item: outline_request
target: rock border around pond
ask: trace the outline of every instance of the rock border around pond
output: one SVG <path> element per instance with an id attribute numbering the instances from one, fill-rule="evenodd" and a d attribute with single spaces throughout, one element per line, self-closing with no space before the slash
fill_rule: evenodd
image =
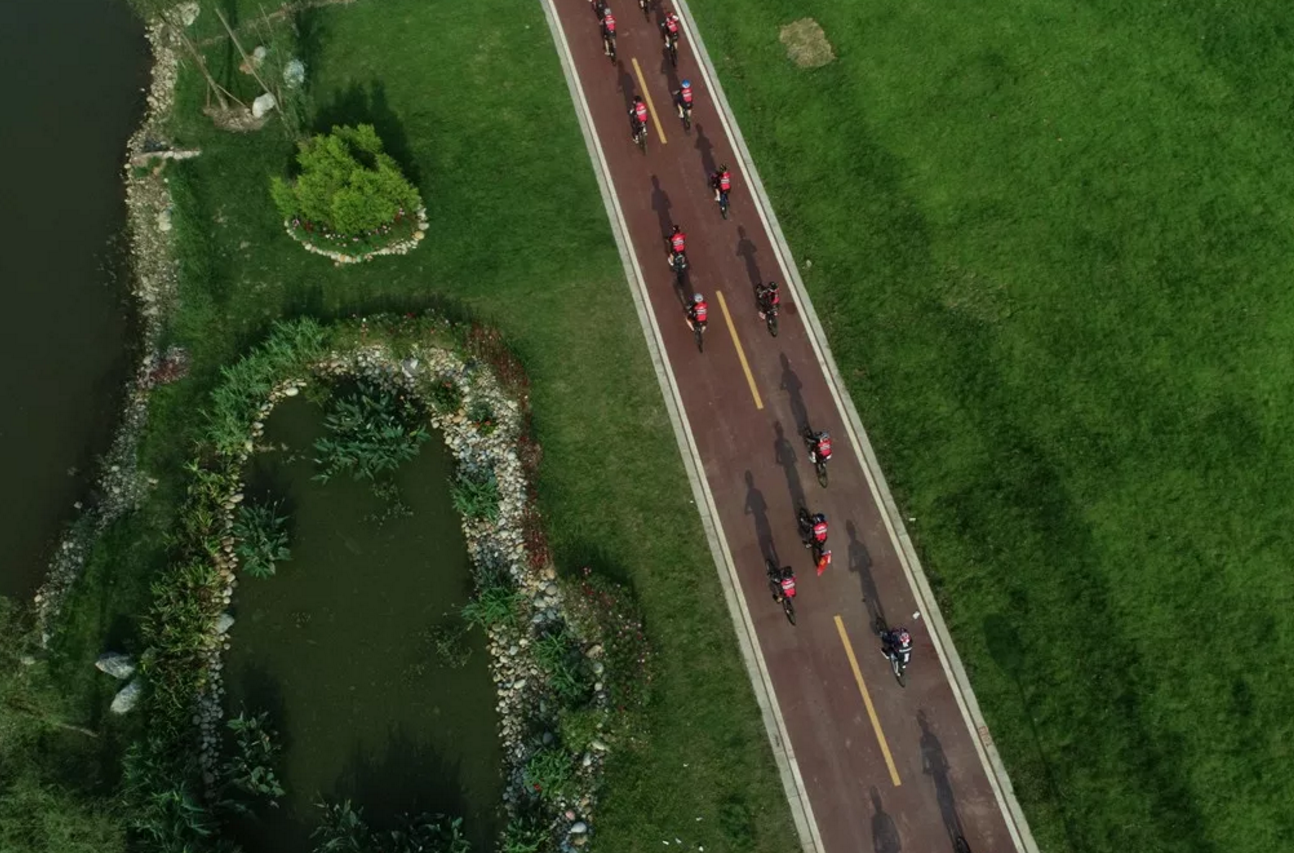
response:
<path id="1" fill-rule="evenodd" d="M 296 363 L 264 385 L 270 391 L 248 406 L 242 441 L 228 434 L 203 482 L 215 485 L 201 501 L 217 509 L 209 549 L 215 587 L 208 596 L 206 637 L 198 654 L 202 669 L 193 721 L 197 728 L 200 766 L 208 788 L 217 782 L 223 711 L 222 657 L 237 629 L 227 609 L 233 604 L 239 563 L 233 525 L 244 492 L 243 472 L 277 403 L 300 394 L 310 383 L 360 378 L 415 395 L 426 405 L 431 426 L 442 434 L 462 476 L 489 475 L 497 487 L 497 512 L 460 518 L 480 597 L 484 577 L 506 578 L 512 592 L 515 617 L 489 625 L 490 666 L 496 689 L 507 781 L 503 807 L 514 828 L 518 817 L 541 818 L 536 830 L 548 841 L 540 850 L 571 850 L 587 845 L 604 759 L 614 739 L 609 685 L 615 676 L 636 677 L 640 674 L 611 673 L 604 662 L 605 626 L 599 624 L 599 610 L 568 594 L 554 568 L 528 547 L 534 516 L 521 449 L 526 428 L 524 403 L 507 393 L 484 363 L 445 347 L 417 342 L 403 348 L 398 356 L 386 342 L 373 342 L 366 322 L 358 323 L 358 341 Z M 554 689 L 538 650 L 557 633 L 580 657 L 578 668 L 588 676 L 588 691 L 580 709 L 587 728 L 584 743 L 565 743 L 561 713 L 564 700 Z M 536 776 L 535 764 L 541 760 L 561 767 L 560 788 L 544 791 Z M 458 391 L 453 410 L 437 409 L 437 393 L 449 382 Z M 295 325 L 323 347 L 326 334 L 311 322 Z M 587 578 L 571 591 L 590 597 Z M 492 414 L 485 422 L 472 419 L 482 406 Z M 263 384 L 273 364 L 258 367 Z M 279 346 L 273 338 L 262 350 Z"/>

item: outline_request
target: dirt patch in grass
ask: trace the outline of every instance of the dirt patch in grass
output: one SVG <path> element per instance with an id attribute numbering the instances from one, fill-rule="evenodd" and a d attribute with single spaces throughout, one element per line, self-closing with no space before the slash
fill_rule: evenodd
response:
<path id="1" fill-rule="evenodd" d="M 780 34 L 780 40 L 787 48 L 788 57 L 798 66 L 804 68 L 812 68 L 824 66 L 836 58 L 833 47 L 827 39 L 821 26 L 813 18 L 804 18 L 782 27 Z"/>

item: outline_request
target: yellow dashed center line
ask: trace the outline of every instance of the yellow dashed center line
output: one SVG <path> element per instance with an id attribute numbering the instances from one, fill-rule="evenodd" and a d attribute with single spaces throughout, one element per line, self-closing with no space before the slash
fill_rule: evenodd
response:
<path id="1" fill-rule="evenodd" d="M 742 346 L 722 291 L 716 291 L 720 307 L 723 313 L 738 355 L 739 360 L 748 382 L 757 410 L 763 410 L 763 404 Z"/>
<path id="2" fill-rule="evenodd" d="M 662 145 L 668 144 L 656 110 L 649 92 L 648 92 L 642 72 L 636 57 L 630 59 L 633 66 L 639 83 L 640 89 L 649 111 L 656 129 L 659 138 Z"/>
<path id="3" fill-rule="evenodd" d="M 860 693 L 862 697 L 894 786 L 899 787 L 901 783 L 896 767 L 871 699 L 863 678 L 841 617 L 837 614 L 834 619 Z"/>

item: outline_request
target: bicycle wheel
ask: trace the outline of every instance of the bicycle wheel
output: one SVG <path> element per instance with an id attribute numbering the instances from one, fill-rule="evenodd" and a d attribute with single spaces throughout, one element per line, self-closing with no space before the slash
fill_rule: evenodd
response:
<path id="1" fill-rule="evenodd" d="M 672 67 L 676 67 L 678 55 L 677 48 L 677 39 L 670 41 L 669 50 L 669 54 Z"/>
<path id="2" fill-rule="evenodd" d="M 778 334 L 778 321 L 776 313 L 771 313 L 771 312 L 766 315 L 766 322 L 768 330 L 772 337 L 776 338 Z"/>
<path id="3" fill-rule="evenodd" d="M 794 626 L 796 623 L 796 615 L 793 600 L 787 596 L 782 598 L 783 609 L 790 624 Z"/>
<path id="4" fill-rule="evenodd" d="M 694 325 L 694 334 L 699 352 L 704 352 L 704 328 L 698 325 Z"/>
<path id="5" fill-rule="evenodd" d="M 817 479 L 821 487 L 826 488 L 828 485 L 828 479 L 827 466 L 825 460 L 819 460 L 815 465 Z"/>

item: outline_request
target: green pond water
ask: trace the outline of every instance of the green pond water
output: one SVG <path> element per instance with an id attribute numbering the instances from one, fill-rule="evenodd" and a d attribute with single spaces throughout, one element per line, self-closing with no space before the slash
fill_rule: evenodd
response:
<path id="1" fill-rule="evenodd" d="M 287 793 L 280 806 L 237 828 L 236 837 L 251 853 L 310 851 L 318 796 L 352 799 L 375 828 L 389 827 L 400 812 L 440 812 L 464 817 L 464 829 L 480 851 L 493 849 L 503 788 L 494 694 L 483 633 L 469 633 L 470 659 L 457 670 L 441 666 L 425 632 L 470 598 L 471 586 L 466 548 L 447 488 L 453 461 L 435 432 L 416 458 L 397 471 L 395 482 L 412 515 L 379 524 L 371 518 L 389 506 L 366 485 L 341 477 L 325 485 L 313 480 L 312 444 L 324 432 L 322 409 L 299 398 L 281 404 L 267 424 L 265 443 L 288 449 L 257 455 L 248 479 L 248 500 L 271 496 L 283 500 L 291 518 L 292 558 L 270 579 L 241 578 L 234 600 L 233 644 L 224 661 L 229 712 L 266 710 L 284 739 L 280 776 Z"/>

